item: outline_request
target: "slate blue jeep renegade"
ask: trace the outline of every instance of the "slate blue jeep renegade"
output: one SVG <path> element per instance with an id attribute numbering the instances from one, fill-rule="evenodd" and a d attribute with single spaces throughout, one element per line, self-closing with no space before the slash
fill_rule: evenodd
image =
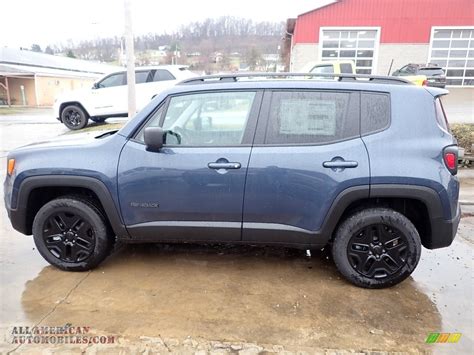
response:
<path id="1" fill-rule="evenodd" d="M 401 282 L 411 274 L 420 259 L 421 245 L 430 249 L 450 246 L 461 216 L 458 203 L 457 144 L 449 129 L 440 98 L 448 92 L 442 89 L 418 87 L 395 78 L 374 77 L 362 79 L 340 75 L 339 81 L 310 79 L 306 76 L 262 78 L 236 75 L 190 79 L 159 95 L 119 131 L 103 134 L 87 142 L 44 142 L 13 150 L 8 157 L 8 173 L 5 183 L 5 203 L 13 228 L 33 237 L 39 252 L 50 263 L 63 270 L 80 271 L 94 268 L 109 254 L 115 242 L 214 242 L 277 245 L 309 249 L 330 245 L 336 266 L 345 278 L 356 285 L 371 288 L 387 287 Z"/>

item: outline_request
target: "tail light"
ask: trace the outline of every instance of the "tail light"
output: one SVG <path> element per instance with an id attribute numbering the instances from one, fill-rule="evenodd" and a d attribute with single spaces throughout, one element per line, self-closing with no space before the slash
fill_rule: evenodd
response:
<path id="1" fill-rule="evenodd" d="M 426 79 L 424 79 L 422 83 L 422 86 L 428 86 L 428 80 Z"/>
<path id="2" fill-rule="evenodd" d="M 447 146 L 443 151 L 443 156 L 444 162 L 447 168 L 451 173 L 452 175 L 456 175 L 457 173 L 458 159 L 458 147 L 456 146 Z"/>

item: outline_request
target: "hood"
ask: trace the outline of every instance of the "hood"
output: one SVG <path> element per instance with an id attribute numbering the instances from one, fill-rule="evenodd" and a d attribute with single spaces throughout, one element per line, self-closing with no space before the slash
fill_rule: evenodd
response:
<path id="1" fill-rule="evenodd" d="M 47 140 L 37 142 L 17 148 L 15 151 L 19 152 L 27 150 L 37 150 L 53 148 L 61 148 L 72 147 L 74 146 L 79 147 L 87 145 L 91 145 L 99 143 L 114 135 L 117 131 L 116 129 L 111 131 L 95 132 L 87 132 L 81 133 L 67 134 Z"/>

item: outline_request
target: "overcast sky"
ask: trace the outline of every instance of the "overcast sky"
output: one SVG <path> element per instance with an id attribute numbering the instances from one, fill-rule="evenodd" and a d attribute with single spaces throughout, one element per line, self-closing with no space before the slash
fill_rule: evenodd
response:
<path id="1" fill-rule="evenodd" d="M 66 43 L 69 38 L 75 41 L 123 34 L 123 21 L 124 15 L 123 0 L 4 0 L 1 5 L 0 36 L 0 46 L 19 47 L 30 47 L 32 43 L 38 43 L 44 48 L 47 44 Z M 165 31 L 171 32 L 181 25 L 194 21 L 199 21 L 209 17 L 216 17 L 229 15 L 265 21 L 284 21 L 289 17 L 293 17 L 332 1 L 328 0 L 294 0 L 290 1 L 260 0 L 240 0 L 236 1 L 216 0 L 131 0 L 133 12 L 133 28 L 136 35 L 151 32 L 161 33 Z"/>

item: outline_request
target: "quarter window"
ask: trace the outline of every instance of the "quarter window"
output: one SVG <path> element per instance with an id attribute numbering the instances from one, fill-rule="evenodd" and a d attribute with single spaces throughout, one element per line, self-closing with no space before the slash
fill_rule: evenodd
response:
<path id="1" fill-rule="evenodd" d="M 357 107 L 358 95 L 344 92 L 315 92 L 311 91 L 301 92 L 274 92 L 272 97 L 270 114 L 265 143 L 270 144 L 317 144 L 342 140 L 354 137 L 359 135 L 359 111 Z"/>
<path id="2" fill-rule="evenodd" d="M 228 146 L 241 144 L 255 97 L 256 92 L 222 92 L 220 93 L 208 93 L 177 96 L 171 98 L 163 122 L 163 129 L 170 132 L 167 136 L 166 141 L 167 145 L 195 146 Z"/>
<path id="3" fill-rule="evenodd" d="M 356 65 L 356 73 L 361 74 L 371 74 L 375 69 L 376 48 L 378 43 L 378 30 L 374 29 L 346 30 L 342 29 L 330 30 L 323 29 L 320 41 L 322 50 L 321 57 L 323 61 L 330 60 L 353 60 Z"/>
<path id="4" fill-rule="evenodd" d="M 435 64 L 445 69 L 446 75 L 446 81 L 447 85 L 460 86 L 474 86 L 474 28 L 459 28 L 453 29 L 437 28 L 433 28 L 431 38 L 431 49 L 429 57 L 429 62 Z"/>
<path id="5" fill-rule="evenodd" d="M 442 127 L 444 130 L 449 131 L 449 126 L 442 103 L 440 96 L 435 100 L 435 104 L 436 118 L 438 123 L 440 127 Z"/>
<path id="6" fill-rule="evenodd" d="M 377 132 L 388 127 L 390 123 L 390 98 L 389 94 L 381 93 L 361 93 L 361 134 L 369 134 Z"/>

